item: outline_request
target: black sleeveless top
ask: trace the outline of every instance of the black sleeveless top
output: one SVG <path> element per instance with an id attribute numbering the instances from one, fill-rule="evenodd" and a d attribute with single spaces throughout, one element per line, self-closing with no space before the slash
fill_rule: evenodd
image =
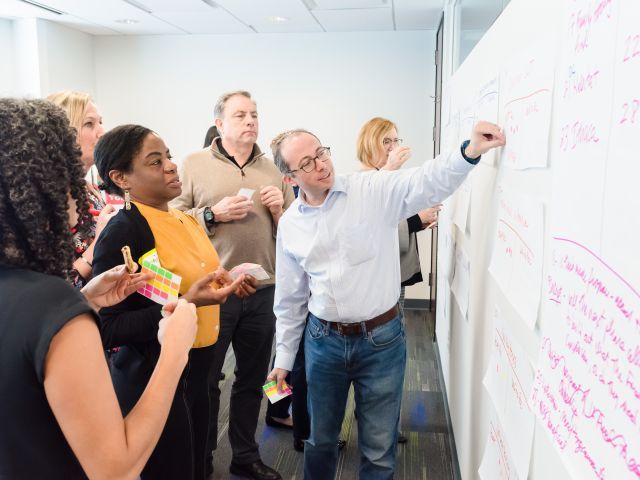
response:
<path id="1" fill-rule="evenodd" d="M 96 318 L 80 292 L 60 278 L 26 270 L 8 268 L 0 266 L 0 479 L 84 479 L 86 476 L 66 440 L 48 404 L 44 388 L 44 362 L 52 339 L 66 323 L 81 314 L 89 313 Z"/>

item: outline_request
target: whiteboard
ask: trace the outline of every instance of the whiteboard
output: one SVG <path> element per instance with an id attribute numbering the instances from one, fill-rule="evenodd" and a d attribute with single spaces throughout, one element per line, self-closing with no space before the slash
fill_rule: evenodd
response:
<path id="1" fill-rule="evenodd" d="M 464 191 L 446 201 L 442 217 L 453 220 L 440 223 L 438 295 L 436 331 L 461 472 L 464 479 L 640 478 L 640 254 L 640 166 L 636 145 L 640 136 L 640 4 L 635 0 L 513 0 L 444 87 L 442 131 L 443 148 L 455 148 L 467 137 L 474 120 L 481 118 L 499 122 L 505 129 L 508 146 L 485 157 L 466 182 Z M 446 291 L 463 256 L 462 271 L 469 275 L 465 303 Z M 467 210 L 464 226 L 454 221 L 457 203 Z"/>

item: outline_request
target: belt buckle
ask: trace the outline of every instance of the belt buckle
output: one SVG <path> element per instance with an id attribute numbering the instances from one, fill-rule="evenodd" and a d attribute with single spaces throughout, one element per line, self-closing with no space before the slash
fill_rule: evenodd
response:
<path id="1" fill-rule="evenodd" d="M 346 334 L 344 333 L 343 332 L 343 327 L 347 327 L 350 325 L 347 323 L 342 323 L 338 322 L 337 325 L 337 329 L 339 334 L 344 335 Z"/>

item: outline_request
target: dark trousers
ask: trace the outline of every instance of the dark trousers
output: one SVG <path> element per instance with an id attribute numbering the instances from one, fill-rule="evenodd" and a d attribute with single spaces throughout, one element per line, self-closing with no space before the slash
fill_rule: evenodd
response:
<path id="1" fill-rule="evenodd" d="M 221 308 L 220 332 L 209 380 L 211 403 L 211 412 L 209 432 L 209 450 L 217 448 L 218 426 L 218 417 L 220 402 L 219 378 L 229 345 L 232 344 L 236 358 L 235 377 L 231 392 L 229 420 L 229 438 L 232 449 L 232 462 L 238 464 L 252 463 L 260 459 L 258 448 L 255 437 L 259 412 L 263 394 L 262 387 L 267 377 L 275 326 L 275 316 L 273 312 L 274 286 L 261 289 L 246 299 L 240 299 L 232 295 Z"/>
<path id="2" fill-rule="evenodd" d="M 310 434 L 310 419 L 307 406 L 307 382 L 305 368 L 304 336 L 303 334 L 301 340 L 292 370 L 290 373 L 292 389 L 291 401 L 293 422 L 293 435 L 295 439 L 302 440 L 308 439 Z"/>
<path id="3" fill-rule="evenodd" d="M 189 354 L 189 360 L 177 387 L 165 427 L 155 448 L 141 474 L 142 480 L 167 480 L 182 479 L 204 480 L 206 476 L 205 466 L 207 455 L 206 445 L 209 421 L 209 398 L 208 383 L 209 371 L 215 355 L 216 345 L 208 347 L 192 349 Z M 156 361 L 144 360 L 128 347 L 123 347 L 116 356 L 121 355 L 120 359 L 115 358 L 111 371 L 114 384 L 122 410 L 125 415 L 132 409 L 145 388 Z"/>

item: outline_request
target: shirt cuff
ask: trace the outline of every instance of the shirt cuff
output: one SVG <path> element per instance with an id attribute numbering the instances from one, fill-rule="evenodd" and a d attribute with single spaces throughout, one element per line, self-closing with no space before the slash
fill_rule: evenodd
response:
<path id="1" fill-rule="evenodd" d="M 297 352 L 293 353 L 294 354 L 283 352 L 276 352 L 276 355 L 274 363 L 274 368 L 280 368 L 286 370 L 290 372 L 292 370 L 296 355 Z"/>
<path id="2" fill-rule="evenodd" d="M 409 233 L 415 233 L 423 230 L 424 228 L 421 221 L 420 216 L 416 214 L 416 215 L 412 216 L 407 219 L 408 229 Z"/>
<path id="3" fill-rule="evenodd" d="M 475 158 L 470 158 L 465 155 L 465 151 L 466 147 L 470 144 L 470 140 L 465 140 L 462 144 L 460 148 L 461 153 L 464 159 L 468 162 L 473 165 L 475 165 L 479 163 L 481 159 L 481 155 Z"/>

